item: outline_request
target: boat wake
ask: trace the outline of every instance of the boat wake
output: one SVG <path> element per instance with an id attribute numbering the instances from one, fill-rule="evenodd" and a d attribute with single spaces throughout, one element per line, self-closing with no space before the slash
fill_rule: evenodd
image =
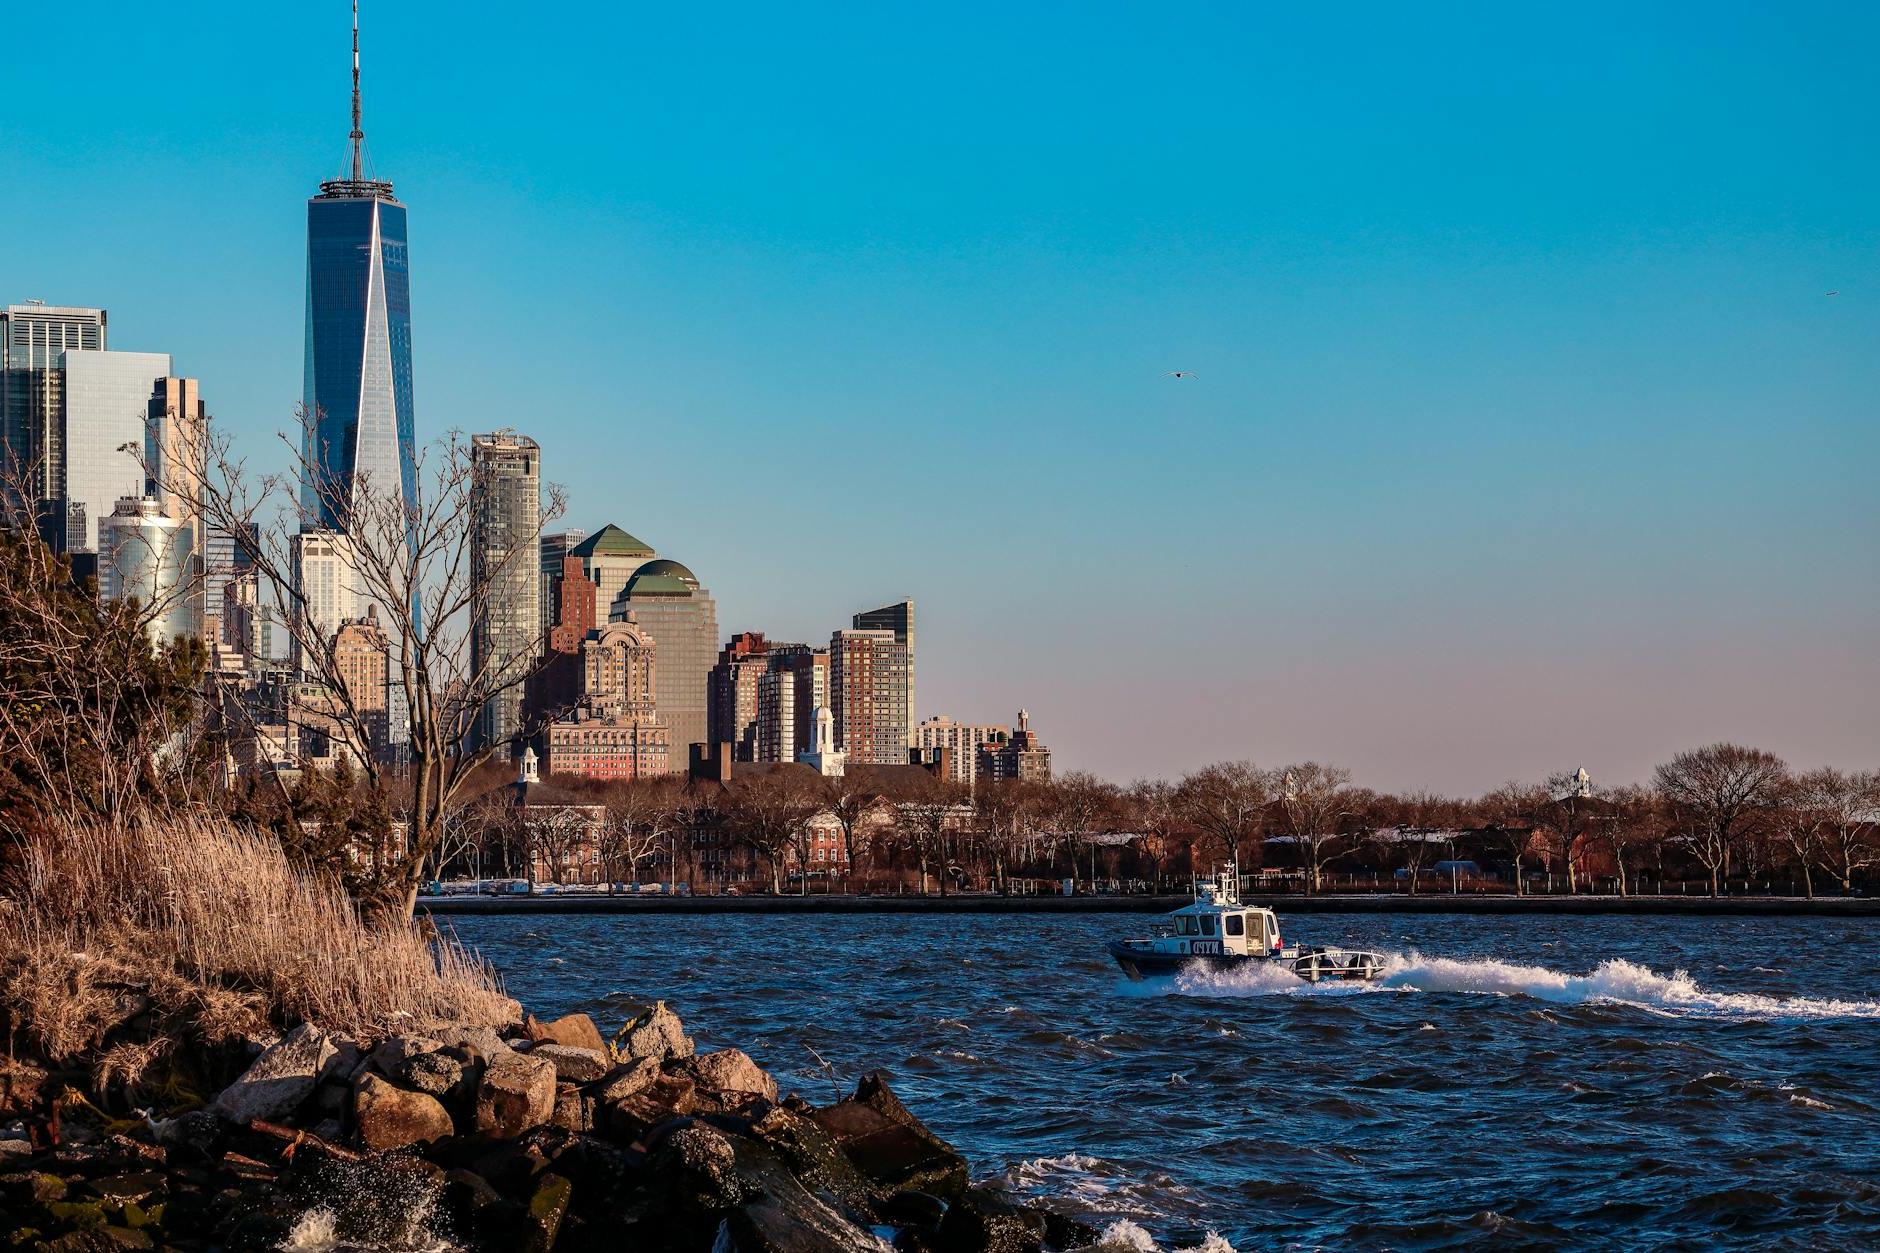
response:
<path id="1" fill-rule="evenodd" d="M 1197 997 L 1237 997 L 1275 995 L 1330 997 L 1395 992 L 1455 993 L 1526 997 L 1556 1005 L 1622 1004 L 1672 1016 L 1772 1020 L 1835 1019 L 1880 1019 L 1880 1002 L 1736 993 L 1705 989 L 1682 969 L 1666 975 L 1625 959 L 1608 959 L 1584 976 L 1492 959 L 1430 958 L 1414 952 L 1389 954 L 1383 977 L 1369 985 L 1312 985 L 1278 966 L 1258 965 L 1236 970 L 1191 970 L 1180 973 L 1157 991 Z"/>

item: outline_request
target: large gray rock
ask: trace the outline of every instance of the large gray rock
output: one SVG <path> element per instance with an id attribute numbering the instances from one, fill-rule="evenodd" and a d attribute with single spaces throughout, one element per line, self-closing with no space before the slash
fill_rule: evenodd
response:
<path id="1" fill-rule="evenodd" d="M 368 1150 L 378 1152 L 439 1140 L 455 1134 L 452 1120 L 441 1104 L 432 1096 L 399 1088 L 376 1075 L 368 1074 L 362 1078 L 354 1096 L 354 1119 L 360 1142 Z"/>
<path id="2" fill-rule="evenodd" d="M 639 1093 L 650 1087 L 661 1076 L 660 1060 L 652 1058 L 641 1058 L 616 1067 L 595 1093 L 603 1101 L 618 1101 Z"/>
<path id="3" fill-rule="evenodd" d="M 461 1061 L 443 1052 L 427 1052 L 408 1057 L 396 1065 L 391 1077 L 404 1086 L 433 1097 L 442 1097 L 453 1091 L 464 1078 L 465 1068 Z"/>
<path id="4" fill-rule="evenodd" d="M 606 1053 L 606 1044 L 599 1030 L 587 1014 L 570 1014 L 546 1024 L 539 1023 L 532 1019 L 525 1020 L 525 1029 L 530 1039 L 537 1042 L 557 1044 Z"/>
<path id="5" fill-rule="evenodd" d="M 719 1092 L 754 1093 L 775 1101 L 778 1094 L 778 1086 L 773 1078 L 755 1064 L 753 1060 L 741 1050 L 733 1048 L 696 1056 L 686 1063 L 687 1070 L 701 1087 Z"/>
<path id="6" fill-rule="evenodd" d="M 545 1059 L 513 1051 L 490 1059 L 479 1082 L 474 1111 L 474 1126 L 479 1133 L 510 1139 L 549 1121 L 554 1114 L 557 1076 L 554 1065 Z"/>
<path id="7" fill-rule="evenodd" d="M 266 1049 L 240 1078 L 219 1094 L 210 1108 L 225 1122 L 242 1126 L 254 1119 L 277 1120 L 289 1114 L 311 1095 L 322 1071 L 338 1051 L 329 1035 L 311 1024 L 301 1024 Z"/>
<path id="8" fill-rule="evenodd" d="M 372 1065 L 387 1077 L 395 1076 L 400 1067 L 413 1058 L 438 1051 L 444 1044 L 435 1038 L 414 1036 L 392 1036 L 381 1042 L 371 1055 Z"/>
<path id="9" fill-rule="evenodd" d="M 625 1061 L 648 1057 L 660 1060 L 692 1056 L 695 1051 L 694 1041 L 685 1035 L 680 1019 L 661 1001 L 626 1027 L 620 1036 L 620 1054 Z"/>
<path id="10" fill-rule="evenodd" d="M 600 1051 L 551 1043 L 535 1045 L 529 1056 L 548 1060 L 560 1079 L 574 1083 L 589 1083 L 605 1078 L 611 1068 L 606 1055 Z"/>
<path id="11" fill-rule="evenodd" d="M 441 1027 L 431 1032 L 431 1036 L 444 1046 L 461 1050 L 478 1062 L 486 1062 L 496 1057 L 514 1051 L 495 1029 L 483 1026 L 458 1025 L 449 1027 Z"/>

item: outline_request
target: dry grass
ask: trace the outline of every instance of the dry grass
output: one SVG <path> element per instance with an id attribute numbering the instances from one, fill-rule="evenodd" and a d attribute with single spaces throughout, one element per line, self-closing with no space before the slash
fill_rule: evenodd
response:
<path id="1" fill-rule="evenodd" d="M 295 870 L 273 841 L 207 819 L 135 822 L 118 829 L 77 821 L 26 838 L 0 895 L 0 1016 L 12 1037 L 53 1063 L 89 1056 L 100 1082 L 132 1083 L 184 1033 L 211 1043 L 304 1021 L 365 1036 L 444 1020 L 498 1025 L 518 1013 L 487 966 L 449 938 L 428 939 L 410 922 L 367 923 L 336 884 Z"/>

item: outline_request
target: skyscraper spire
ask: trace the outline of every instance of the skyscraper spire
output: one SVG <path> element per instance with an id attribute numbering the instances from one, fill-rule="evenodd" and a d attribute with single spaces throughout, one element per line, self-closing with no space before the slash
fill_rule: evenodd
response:
<path id="1" fill-rule="evenodd" d="M 354 184 L 363 180 L 362 159 L 363 132 L 361 122 L 360 70 L 358 18 L 358 0 L 352 1 L 352 90 L 351 177 Z"/>

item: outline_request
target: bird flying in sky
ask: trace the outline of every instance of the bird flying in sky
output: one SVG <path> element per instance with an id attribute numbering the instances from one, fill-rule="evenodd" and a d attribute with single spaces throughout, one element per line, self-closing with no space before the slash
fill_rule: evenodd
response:
<path id="1" fill-rule="evenodd" d="M 1177 370 L 1173 371 L 1165 372 L 1165 376 L 1178 379 L 1194 377 L 1194 372 Z"/>

